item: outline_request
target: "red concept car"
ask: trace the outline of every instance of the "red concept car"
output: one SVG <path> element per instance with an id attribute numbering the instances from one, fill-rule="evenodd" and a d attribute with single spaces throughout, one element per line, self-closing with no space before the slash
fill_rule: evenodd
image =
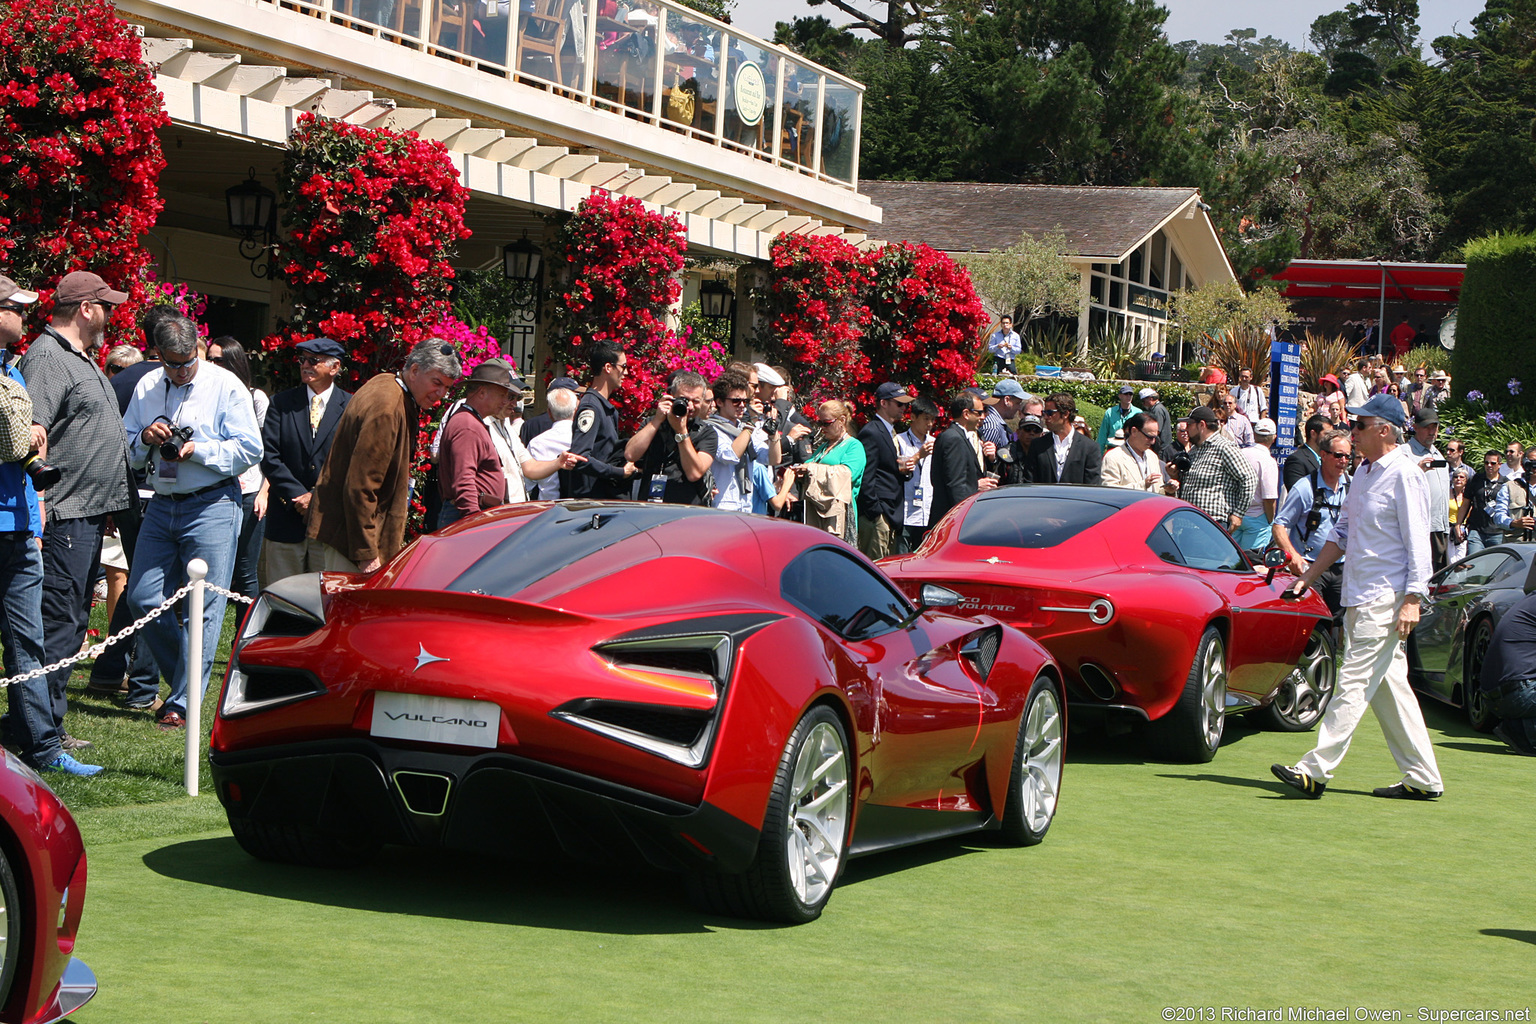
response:
<path id="1" fill-rule="evenodd" d="M 1220 528 L 1193 506 L 1176 499 L 1119 488 L 1025 484 L 984 493 L 959 504 L 935 527 L 915 554 L 883 560 L 882 566 L 910 595 L 935 582 L 964 596 L 959 612 L 992 615 L 1040 640 L 1064 670 L 1069 704 L 1098 712 L 1127 714 L 1148 724 L 1149 737 L 1169 758 L 1209 762 L 1221 742 L 1226 714 L 1259 708 L 1274 728 L 1307 730 L 1320 718 L 1334 685 L 1335 666 L 1328 608 L 1314 590 L 1293 601 L 1280 596 L 1295 579 L 1282 575 L 1269 583 Z"/>
<path id="2" fill-rule="evenodd" d="M 8 751 L 0 750 L 6 770 L 0 772 L 0 1022 L 7 1024 L 44 1024 L 64 1018 L 85 1004 L 96 993 L 96 979 L 87 965 L 72 956 L 84 903 L 87 871 L 83 843 L 73 818 L 51 789 L 29 768 Z"/>
<path id="3" fill-rule="evenodd" d="M 687 875 L 691 892 L 709 910 L 795 922 L 818 917 L 848 857 L 986 828 L 1021 846 L 1041 841 L 1054 816 L 1063 762 L 1065 716 L 1059 671 L 1039 644 L 992 619 L 962 617 L 934 610 L 960 598 L 935 586 L 915 606 L 861 555 L 820 531 L 777 520 L 657 504 L 569 502 L 524 504 L 478 515 L 416 542 L 371 577 L 317 573 L 276 582 L 253 606 L 236 641 L 212 735 L 209 760 L 236 840 L 256 858 L 344 866 L 389 843 L 595 860 L 631 856 Z"/>

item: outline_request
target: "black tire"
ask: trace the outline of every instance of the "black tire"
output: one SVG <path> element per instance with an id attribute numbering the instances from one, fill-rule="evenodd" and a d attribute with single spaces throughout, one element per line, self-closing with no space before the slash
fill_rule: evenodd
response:
<path id="1" fill-rule="evenodd" d="M 1286 732 L 1302 732 L 1311 730 L 1323 716 L 1336 687 L 1338 668 L 1333 641 L 1326 623 L 1315 625 L 1298 664 L 1281 684 L 1270 704 L 1258 712 L 1262 725 L 1272 730 Z"/>
<path id="2" fill-rule="evenodd" d="M 1148 724 L 1148 737 L 1157 752 L 1168 759 L 1186 763 L 1207 763 L 1213 758 L 1223 736 L 1227 677 L 1222 638 L 1217 628 L 1208 627 L 1201 637 L 1184 687 L 1175 705 L 1161 718 Z"/>
<path id="3" fill-rule="evenodd" d="M 1467 651 L 1467 662 L 1463 682 L 1463 704 L 1471 727 L 1478 732 L 1491 733 L 1500 720 L 1494 710 L 1494 701 L 1485 694 L 1480 685 L 1481 671 L 1494 629 L 1492 619 L 1482 618 L 1475 627 Z"/>
<path id="4" fill-rule="evenodd" d="M 18 963 L 22 959 L 25 909 L 22 904 L 18 887 L 6 853 L 0 846 L 0 899 L 4 899 L 0 911 L 0 942 L 4 942 L 0 954 L 0 1008 L 8 1003 L 12 987 L 16 977 Z"/>
<path id="5" fill-rule="evenodd" d="M 1053 820 L 1060 789 L 1065 741 L 1061 697 L 1049 676 L 1041 675 L 1032 683 L 1021 718 L 1001 827 L 1001 837 L 1005 842 L 1020 846 L 1036 846 L 1043 840 Z"/>
<path id="6" fill-rule="evenodd" d="M 697 905 L 709 912 L 796 924 L 814 921 L 823 910 L 847 860 L 852 794 L 853 769 L 847 734 L 838 716 L 827 706 L 814 706 L 798 723 L 786 745 L 776 773 L 755 858 L 747 871 L 738 874 L 700 873 L 689 877 L 689 890 Z M 830 822 L 835 822 L 838 835 L 831 836 L 808 823 L 802 813 L 824 803 Z M 818 879 L 812 880 L 803 874 L 807 862 L 818 858 L 812 847 L 822 850 L 824 860 L 818 860 Z M 822 769 L 808 777 L 805 768 L 818 758 Z M 833 839 L 830 851 L 824 840 Z M 832 762 L 840 760 L 840 772 Z"/>
<path id="7" fill-rule="evenodd" d="M 369 861 L 376 855 L 382 844 L 368 837 L 331 835 L 298 825 L 252 821 L 248 818 L 229 816 L 231 830 L 240 846 L 250 855 L 260 860 L 314 867 L 333 868 L 353 867 Z"/>

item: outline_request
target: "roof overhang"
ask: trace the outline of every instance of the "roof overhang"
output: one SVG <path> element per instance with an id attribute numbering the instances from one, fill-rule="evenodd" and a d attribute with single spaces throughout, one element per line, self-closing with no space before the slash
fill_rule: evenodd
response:
<path id="1" fill-rule="evenodd" d="M 1397 263 L 1384 261 L 1320 260 L 1295 260 L 1273 278 L 1285 285 L 1282 294 L 1288 298 L 1364 299 L 1397 302 L 1457 304 L 1466 264 Z"/>

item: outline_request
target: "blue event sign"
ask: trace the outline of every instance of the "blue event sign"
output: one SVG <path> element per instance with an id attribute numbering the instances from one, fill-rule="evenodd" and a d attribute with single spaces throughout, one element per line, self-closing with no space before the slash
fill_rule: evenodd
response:
<path id="1" fill-rule="evenodd" d="M 1294 450 L 1297 433 L 1301 344 L 1276 340 L 1271 344 L 1271 383 L 1270 408 L 1276 423 L 1277 438 L 1272 451 L 1277 461 L 1282 461 Z"/>

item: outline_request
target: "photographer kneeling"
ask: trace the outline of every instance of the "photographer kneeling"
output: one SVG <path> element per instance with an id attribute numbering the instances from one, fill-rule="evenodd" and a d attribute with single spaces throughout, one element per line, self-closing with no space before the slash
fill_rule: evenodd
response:
<path id="1" fill-rule="evenodd" d="M 146 468 L 155 493 L 144 514 L 126 593 L 136 617 L 161 604 L 185 583 L 187 562 L 200 557 L 208 564 L 207 582 L 227 589 L 232 577 L 242 512 L 238 475 L 261 460 L 263 447 L 250 393 L 232 373 L 196 358 L 197 328 L 193 321 L 180 316 L 160 322 L 154 331 L 163 366 L 145 375 L 136 388 L 123 418 L 133 467 Z M 171 692 L 160 711 L 157 724 L 164 730 L 184 727 L 187 681 L 185 634 L 173 614 L 163 614 L 144 627 L 143 634 Z M 222 628 L 226 598 L 209 592 L 205 606 L 201 676 L 204 692 Z M 128 703 L 150 703 L 158 694 L 158 682 L 154 693 L 129 693 Z"/>

